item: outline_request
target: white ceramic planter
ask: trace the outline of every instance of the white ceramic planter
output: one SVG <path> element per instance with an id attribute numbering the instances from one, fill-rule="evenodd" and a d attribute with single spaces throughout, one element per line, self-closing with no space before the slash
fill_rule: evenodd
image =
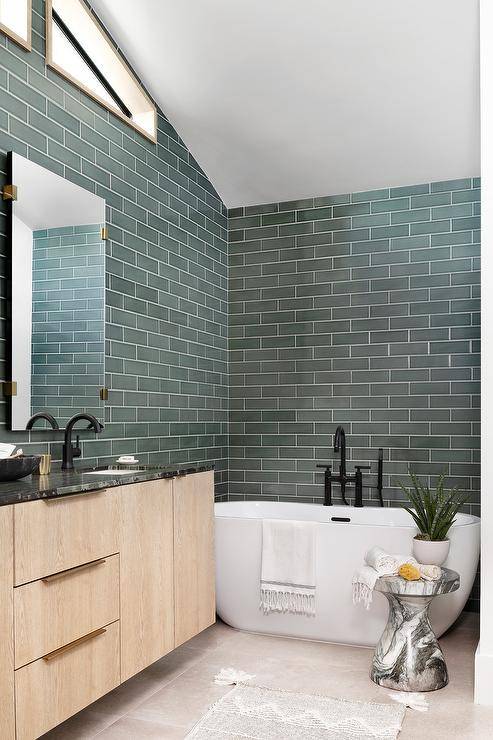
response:
<path id="1" fill-rule="evenodd" d="M 450 540 L 436 541 L 430 541 L 413 538 L 413 554 L 417 561 L 422 564 L 436 565 L 441 566 L 447 559 L 450 547 Z"/>

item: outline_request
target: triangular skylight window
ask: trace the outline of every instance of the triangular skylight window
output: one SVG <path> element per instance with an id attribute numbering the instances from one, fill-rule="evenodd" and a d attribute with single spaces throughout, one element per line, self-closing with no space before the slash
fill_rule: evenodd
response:
<path id="1" fill-rule="evenodd" d="M 88 94 L 143 134 L 152 141 L 156 141 L 156 108 L 143 89 L 98 22 L 82 0 L 47 0 L 47 63 Z"/>

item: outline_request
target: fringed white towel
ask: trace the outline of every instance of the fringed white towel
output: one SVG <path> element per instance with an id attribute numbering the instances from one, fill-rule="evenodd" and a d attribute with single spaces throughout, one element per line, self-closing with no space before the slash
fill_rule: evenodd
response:
<path id="1" fill-rule="evenodd" d="M 405 563 L 410 563 L 418 567 L 418 563 L 412 556 L 398 555 L 394 555 L 390 554 L 378 547 L 372 547 L 365 555 L 365 564 L 353 574 L 352 584 L 353 602 L 355 604 L 362 602 L 367 610 L 372 603 L 373 590 L 377 579 L 382 576 L 392 575 L 396 575 L 401 565 Z"/>
<path id="2" fill-rule="evenodd" d="M 263 524 L 261 586 L 261 608 L 266 614 L 270 612 L 287 612 L 310 615 L 315 615 L 315 592 L 316 588 L 315 561 L 316 523 L 295 521 L 264 519 Z"/>
<path id="3" fill-rule="evenodd" d="M 426 697 L 423 693 L 419 693 L 402 691 L 393 691 L 388 693 L 389 697 L 396 702 L 404 705 L 416 711 L 425 712 L 430 708 Z"/>

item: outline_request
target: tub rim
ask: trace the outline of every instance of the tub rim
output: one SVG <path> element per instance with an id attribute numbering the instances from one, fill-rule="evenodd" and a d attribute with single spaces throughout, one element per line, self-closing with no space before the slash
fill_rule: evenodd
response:
<path id="1" fill-rule="evenodd" d="M 272 517 L 260 515 L 255 516 L 235 515 L 231 513 L 217 513 L 217 507 L 227 506 L 232 507 L 236 505 L 262 504 L 271 505 L 285 505 L 292 506 L 299 505 L 298 502 L 283 501 L 264 501 L 261 499 L 254 499 L 246 501 L 228 501 L 216 502 L 214 508 L 214 518 L 226 519 L 261 521 Z M 394 528 L 417 529 L 416 525 L 411 520 L 409 524 L 405 523 L 381 523 L 368 521 L 364 522 L 351 521 L 347 522 L 323 521 L 305 519 L 295 520 L 298 521 L 312 521 L 315 523 L 341 527 L 349 525 L 359 527 Z M 475 515 L 461 512 L 456 515 L 461 519 L 451 526 L 455 529 L 475 525 L 479 526 L 481 522 L 481 518 Z M 351 506 L 346 507 L 338 504 L 326 507 L 321 504 L 299 502 L 303 506 L 317 509 L 338 510 L 338 512 L 345 512 L 347 516 L 355 508 Z M 398 510 L 403 510 L 403 507 L 396 506 L 394 507 L 383 507 L 385 511 Z M 379 511 L 382 507 L 362 507 L 374 511 Z M 293 520 L 287 517 L 286 520 Z"/>

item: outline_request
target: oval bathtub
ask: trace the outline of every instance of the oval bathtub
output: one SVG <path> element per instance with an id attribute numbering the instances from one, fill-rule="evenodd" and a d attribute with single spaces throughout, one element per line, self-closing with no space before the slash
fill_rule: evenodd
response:
<path id="1" fill-rule="evenodd" d="M 353 572 L 362 564 L 365 552 L 375 544 L 392 553 L 412 553 L 412 541 L 416 530 L 407 512 L 398 508 L 361 508 L 290 503 L 252 501 L 219 503 L 215 505 L 216 539 L 217 606 L 219 616 L 232 627 L 248 631 L 364 646 L 374 646 L 383 632 L 387 616 L 387 601 L 383 595 L 375 593 L 371 607 L 367 612 L 362 605 L 353 605 L 351 586 Z M 265 615 L 259 608 L 259 585 L 261 565 L 262 523 L 263 518 L 314 521 L 321 523 L 317 528 L 316 559 L 317 588 L 315 617 L 273 613 Z M 455 621 L 461 612 L 471 591 L 478 564 L 480 535 L 480 518 L 460 513 L 450 532 L 451 547 L 446 566 L 460 572 L 461 584 L 459 591 L 435 599 L 431 607 L 431 620 L 438 637 Z M 349 523 L 331 521 L 332 517 L 351 518 Z"/>

